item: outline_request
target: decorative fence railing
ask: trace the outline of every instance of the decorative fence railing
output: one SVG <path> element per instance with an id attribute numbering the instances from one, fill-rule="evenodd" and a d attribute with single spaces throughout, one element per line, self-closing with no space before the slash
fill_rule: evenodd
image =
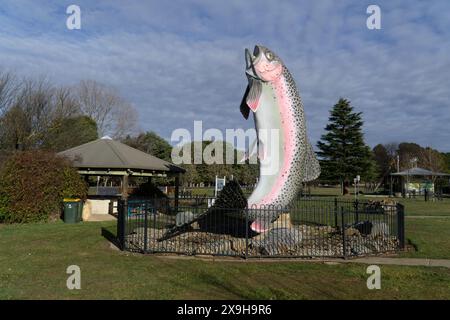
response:
<path id="1" fill-rule="evenodd" d="M 165 253 L 237 256 L 246 258 L 257 257 L 349 257 L 394 252 L 404 248 L 404 208 L 401 204 L 389 205 L 366 201 L 360 201 L 312 199 L 300 199 L 287 208 L 275 207 L 267 207 L 243 209 L 231 208 L 218 208 L 211 206 L 212 198 L 200 197 L 179 199 L 177 206 L 173 199 L 154 199 L 124 200 L 119 202 L 117 233 L 121 249 L 145 253 Z M 264 232 L 254 232 L 255 227 L 268 229 Z"/>

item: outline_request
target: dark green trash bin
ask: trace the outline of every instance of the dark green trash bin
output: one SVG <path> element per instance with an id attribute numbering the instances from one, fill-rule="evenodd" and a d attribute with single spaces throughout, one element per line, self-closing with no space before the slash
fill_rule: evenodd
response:
<path id="1" fill-rule="evenodd" d="M 81 221 L 82 220 L 82 216 L 83 202 L 79 199 L 64 199 L 64 222 L 67 223 L 77 223 Z"/>

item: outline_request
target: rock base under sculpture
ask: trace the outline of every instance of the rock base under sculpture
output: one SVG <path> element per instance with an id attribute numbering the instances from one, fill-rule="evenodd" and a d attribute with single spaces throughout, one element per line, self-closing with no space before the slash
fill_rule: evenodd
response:
<path id="1" fill-rule="evenodd" d="M 320 257 L 339 257 L 344 255 L 344 247 L 342 233 L 334 227 L 328 226 L 292 225 L 289 214 L 282 214 L 273 224 L 269 231 L 249 238 L 233 236 L 228 234 L 219 234 L 202 230 L 198 225 L 183 233 L 174 236 L 162 241 L 157 241 L 167 232 L 168 228 L 148 228 L 147 233 L 147 252 L 170 252 L 194 255 L 195 254 L 243 256 L 246 254 L 250 257 L 279 256 Z M 355 227 L 348 227 L 345 232 L 346 242 L 346 255 L 365 255 L 393 251 L 397 250 L 398 242 L 396 238 L 378 230 L 384 231 L 384 226 L 374 228 L 379 232 L 364 234 Z M 143 250 L 144 246 L 144 228 L 136 228 L 133 233 L 126 237 L 126 244 L 129 249 Z"/>

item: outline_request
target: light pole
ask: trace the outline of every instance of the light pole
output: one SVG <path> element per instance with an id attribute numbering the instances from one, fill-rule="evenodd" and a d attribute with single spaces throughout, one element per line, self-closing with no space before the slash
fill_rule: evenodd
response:
<path id="1" fill-rule="evenodd" d="M 354 177 L 355 194 L 355 200 L 357 200 L 358 194 L 358 185 L 360 181 L 360 175 L 357 175 L 355 179 Z"/>
<path id="2" fill-rule="evenodd" d="M 399 155 L 397 155 L 397 172 L 400 172 L 400 162 Z"/>

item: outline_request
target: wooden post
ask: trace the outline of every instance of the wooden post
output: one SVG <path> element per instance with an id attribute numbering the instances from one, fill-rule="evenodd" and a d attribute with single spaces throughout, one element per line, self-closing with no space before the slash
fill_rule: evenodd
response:
<path id="1" fill-rule="evenodd" d="M 83 177 L 84 181 L 87 186 L 88 190 L 88 195 L 89 193 L 89 187 L 90 189 L 89 180 L 89 175 L 84 175 Z"/>
<path id="2" fill-rule="evenodd" d="M 124 200 L 128 199 L 128 175 L 124 175 L 122 179 L 122 199 Z"/>
<path id="3" fill-rule="evenodd" d="M 405 185 L 403 176 L 400 177 L 401 187 L 402 197 L 405 198 L 406 198 L 406 196 Z"/>
<path id="4" fill-rule="evenodd" d="M 393 195 L 393 177 L 391 174 L 390 179 L 390 197 L 393 197 L 394 193 Z"/>

